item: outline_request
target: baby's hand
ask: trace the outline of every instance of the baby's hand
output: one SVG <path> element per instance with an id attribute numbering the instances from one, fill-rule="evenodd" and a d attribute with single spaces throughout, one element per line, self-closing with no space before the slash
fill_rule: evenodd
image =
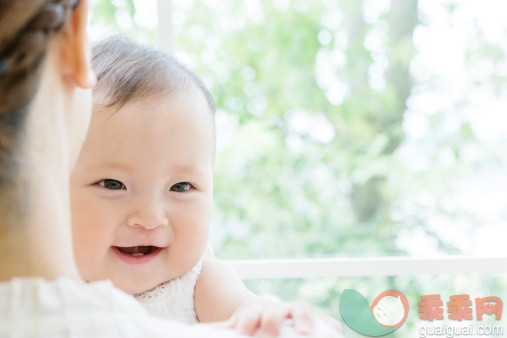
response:
<path id="1" fill-rule="evenodd" d="M 276 336 L 282 323 L 286 319 L 291 318 L 294 330 L 297 334 L 308 335 L 312 333 L 313 312 L 311 306 L 304 302 L 283 302 L 273 298 L 256 296 L 241 304 L 227 321 L 224 322 L 219 326 L 231 328 L 244 335 L 252 335 L 257 332 L 260 336 Z M 338 321 L 329 317 L 324 317 L 323 320 L 338 332 L 341 332 L 341 327 Z"/>

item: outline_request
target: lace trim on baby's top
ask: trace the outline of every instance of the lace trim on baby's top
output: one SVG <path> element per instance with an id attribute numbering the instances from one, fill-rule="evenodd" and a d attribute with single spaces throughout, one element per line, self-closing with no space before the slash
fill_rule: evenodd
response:
<path id="1" fill-rule="evenodd" d="M 189 324 L 193 324 L 198 322 L 195 311 L 194 302 L 194 290 L 197 279 L 202 269 L 202 262 L 204 258 L 214 258 L 214 253 L 208 244 L 203 255 L 199 261 L 190 271 L 179 277 L 157 286 L 144 292 L 134 295 L 137 299 L 148 311 L 153 316 L 174 320 Z"/>

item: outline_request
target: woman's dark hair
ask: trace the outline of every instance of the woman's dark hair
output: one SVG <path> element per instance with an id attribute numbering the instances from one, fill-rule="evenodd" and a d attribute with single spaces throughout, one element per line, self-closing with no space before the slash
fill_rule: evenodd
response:
<path id="1" fill-rule="evenodd" d="M 61 30 L 73 9 L 78 5 L 79 0 L 0 0 L 0 187 L 12 181 L 11 173 L 16 169 L 16 162 L 13 156 L 17 153 L 20 141 L 22 127 L 24 126 L 27 108 L 38 87 L 42 65 L 48 45 L 52 37 Z"/>
<path id="2" fill-rule="evenodd" d="M 149 97 L 161 97 L 172 94 L 193 86 L 202 92 L 213 114 L 215 107 L 213 98 L 200 78 L 172 56 L 158 49 L 133 42 L 125 38 L 119 37 L 112 37 L 95 44 L 92 49 L 92 67 L 97 77 L 97 82 L 94 88 L 94 103 L 103 105 L 107 108 L 114 108 L 119 109 L 127 103 Z"/>

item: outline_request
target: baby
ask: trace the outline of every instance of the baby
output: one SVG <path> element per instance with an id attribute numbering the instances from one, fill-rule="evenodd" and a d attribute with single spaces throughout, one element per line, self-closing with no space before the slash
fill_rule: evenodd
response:
<path id="1" fill-rule="evenodd" d="M 94 47 L 92 63 L 97 76 L 92 117 L 88 134 L 71 178 L 71 200 L 75 258 L 82 277 L 88 281 L 109 279 L 120 289 L 135 296 L 154 315 L 189 323 L 223 321 L 222 326 L 233 328 L 243 334 L 276 334 L 282 322 L 292 317 L 296 333 L 309 334 L 312 329 L 311 307 L 303 303 L 288 303 L 255 295 L 248 290 L 233 269 L 223 262 L 214 259 L 207 242 L 212 207 L 213 169 L 215 150 L 214 103 L 210 94 L 199 78 L 173 58 L 158 50 L 114 37 Z M 326 319 L 334 327 L 340 324 L 331 319 Z"/>

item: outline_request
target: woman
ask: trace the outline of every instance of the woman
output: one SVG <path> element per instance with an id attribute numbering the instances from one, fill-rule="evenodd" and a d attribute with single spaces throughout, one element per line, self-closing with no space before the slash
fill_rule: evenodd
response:
<path id="1" fill-rule="evenodd" d="M 113 287 L 110 282 L 104 281 L 86 284 L 78 276 L 72 253 L 69 206 L 68 179 L 87 130 L 91 109 L 91 88 L 94 83 L 94 76 L 90 69 L 88 54 L 86 29 L 88 5 L 86 0 L 0 0 L 0 215 L 0 337 L 17 336 L 70 337 L 79 336 L 136 337 L 176 335 L 181 336 L 224 336 L 225 332 L 202 327 L 192 328 L 151 318 L 134 299 Z"/>

